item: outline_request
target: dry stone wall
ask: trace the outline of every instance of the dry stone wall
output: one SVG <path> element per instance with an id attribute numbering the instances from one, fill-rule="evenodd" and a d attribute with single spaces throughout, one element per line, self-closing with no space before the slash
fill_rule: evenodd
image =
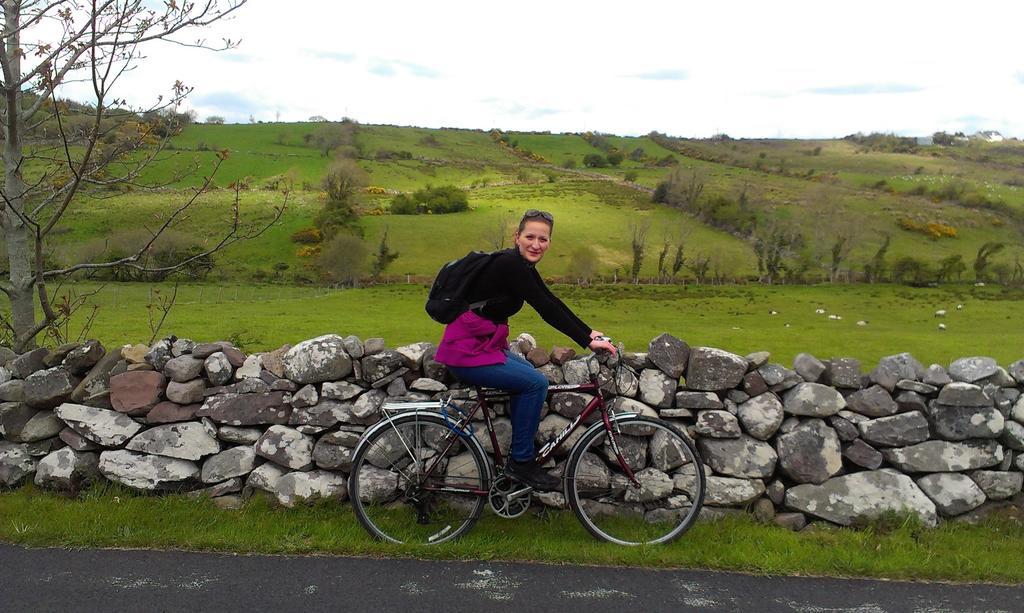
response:
<path id="1" fill-rule="evenodd" d="M 852 358 L 820 359 L 800 353 L 791 368 L 772 362 L 764 351 L 743 357 L 710 347 L 694 347 L 665 333 L 650 342 L 647 353 L 622 353 L 627 370 L 606 359 L 597 372 L 615 410 L 657 415 L 676 424 L 695 440 L 707 467 L 706 518 L 751 511 L 757 518 L 798 530 L 812 520 L 852 526 L 890 512 L 911 512 L 929 526 L 945 520 L 974 521 L 996 512 L 1021 516 L 1024 469 L 1024 359 L 1002 367 L 989 357 L 968 357 L 926 367 L 908 353 L 887 356 L 868 372 Z M 264 491 L 286 506 L 317 498 L 345 499 L 352 452 L 363 430 L 380 419 L 380 406 L 388 399 L 428 400 L 443 396 L 470 397 L 434 358 L 434 345 L 424 342 L 388 349 L 383 340 L 327 335 L 249 356 L 227 342 L 201 343 L 175 338 L 108 351 L 96 340 L 17 355 L 0 348 L 0 484 L 8 488 L 32 481 L 42 487 L 73 492 L 102 478 L 146 492 L 185 491 L 233 508 L 254 492 Z M 566 347 L 545 352 L 525 333 L 512 345 L 554 384 L 586 382 L 591 364 Z M 553 393 L 541 422 L 537 442 L 545 442 L 580 412 L 590 398 L 578 392 Z M 495 420 L 500 443 L 507 446 L 512 433 L 508 419 Z M 561 494 L 538 495 L 536 504 L 565 507 Z M 683 475 L 668 475 L 685 487 Z M 491 441 L 477 428 L 486 449 Z"/>

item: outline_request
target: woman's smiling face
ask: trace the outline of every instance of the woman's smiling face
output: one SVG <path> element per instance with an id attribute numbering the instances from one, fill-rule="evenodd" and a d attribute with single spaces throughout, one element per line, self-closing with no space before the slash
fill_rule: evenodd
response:
<path id="1" fill-rule="evenodd" d="M 526 222 L 521 232 L 517 232 L 514 237 L 516 245 L 521 255 L 530 262 L 534 264 L 540 261 L 550 244 L 551 227 L 543 221 L 535 221 L 531 220 Z"/>

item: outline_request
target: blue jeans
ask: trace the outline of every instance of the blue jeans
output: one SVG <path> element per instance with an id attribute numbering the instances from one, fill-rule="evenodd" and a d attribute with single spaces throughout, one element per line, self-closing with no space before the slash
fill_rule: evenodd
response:
<path id="1" fill-rule="evenodd" d="M 535 453 L 534 438 L 538 429 L 541 411 L 547 394 L 548 382 L 547 378 L 524 359 L 506 350 L 506 364 L 471 367 L 460 367 L 448 366 L 448 370 L 462 381 L 469 384 L 505 390 L 512 393 L 509 410 L 513 432 L 510 455 L 513 460 L 521 462 L 533 460 Z"/>

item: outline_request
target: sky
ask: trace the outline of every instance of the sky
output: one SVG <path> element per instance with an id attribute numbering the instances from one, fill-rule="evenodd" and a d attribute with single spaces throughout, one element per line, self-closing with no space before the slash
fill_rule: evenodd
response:
<path id="1" fill-rule="evenodd" d="M 720 133 L 749 138 L 826 138 L 873 131 L 910 135 L 995 129 L 1005 136 L 1024 137 L 1024 2 L 884 0 L 752 1 L 633 1 L 399 2 L 393 1 L 251 0 L 234 15 L 205 34 L 211 40 L 225 36 L 242 41 L 235 49 L 217 52 L 163 44 L 148 46 L 144 62 L 120 83 L 120 94 L 141 106 L 179 79 L 194 88 L 188 103 L 201 119 L 216 114 L 231 122 L 354 118 L 361 123 L 557 132 L 593 131 L 625 135 L 645 134 L 653 130 L 677 136 L 705 137 Z"/>

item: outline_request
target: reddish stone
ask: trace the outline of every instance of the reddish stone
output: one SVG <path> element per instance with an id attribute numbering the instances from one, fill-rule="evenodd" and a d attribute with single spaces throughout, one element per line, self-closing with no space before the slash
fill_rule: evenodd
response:
<path id="1" fill-rule="evenodd" d="M 225 394 L 208 398 L 200 410 L 196 412 L 196 417 L 207 417 L 217 423 L 240 426 L 274 424 L 287 425 L 293 408 L 284 401 L 284 392 L 270 392 L 258 394 Z"/>
<path id="2" fill-rule="evenodd" d="M 161 424 L 193 420 L 202 404 L 195 404 L 183 405 L 168 401 L 162 401 L 153 407 L 146 415 L 146 422 L 149 424 Z"/>
<path id="3" fill-rule="evenodd" d="M 241 350 L 233 346 L 225 344 L 222 348 L 222 351 L 233 368 L 240 368 L 244 363 L 246 356 Z"/>
<path id="4" fill-rule="evenodd" d="M 546 364 L 550 361 L 548 353 L 542 349 L 538 348 L 534 348 L 527 353 L 526 359 L 537 368 Z"/>
<path id="5" fill-rule="evenodd" d="M 561 365 L 571 360 L 576 356 L 576 352 L 572 348 L 562 347 L 554 347 L 551 352 L 550 358 L 551 362 L 557 365 Z"/>
<path id="6" fill-rule="evenodd" d="M 747 373 L 743 378 L 743 387 L 745 392 L 752 397 L 756 396 L 768 391 L 768 387 L 762 375 L 758 371 L 754 370 Z"/>
<path id="7" fill-rule="evenodd" d="M 163 374 L 155 371 L 143 371 L 139 370 L 125 373 L 110 377 L 110 396 L 112 408 L 117 411 L 131 415 L 144 415 L 160 400 L 160 396 L 166 388 L 167 380 Z"/>

